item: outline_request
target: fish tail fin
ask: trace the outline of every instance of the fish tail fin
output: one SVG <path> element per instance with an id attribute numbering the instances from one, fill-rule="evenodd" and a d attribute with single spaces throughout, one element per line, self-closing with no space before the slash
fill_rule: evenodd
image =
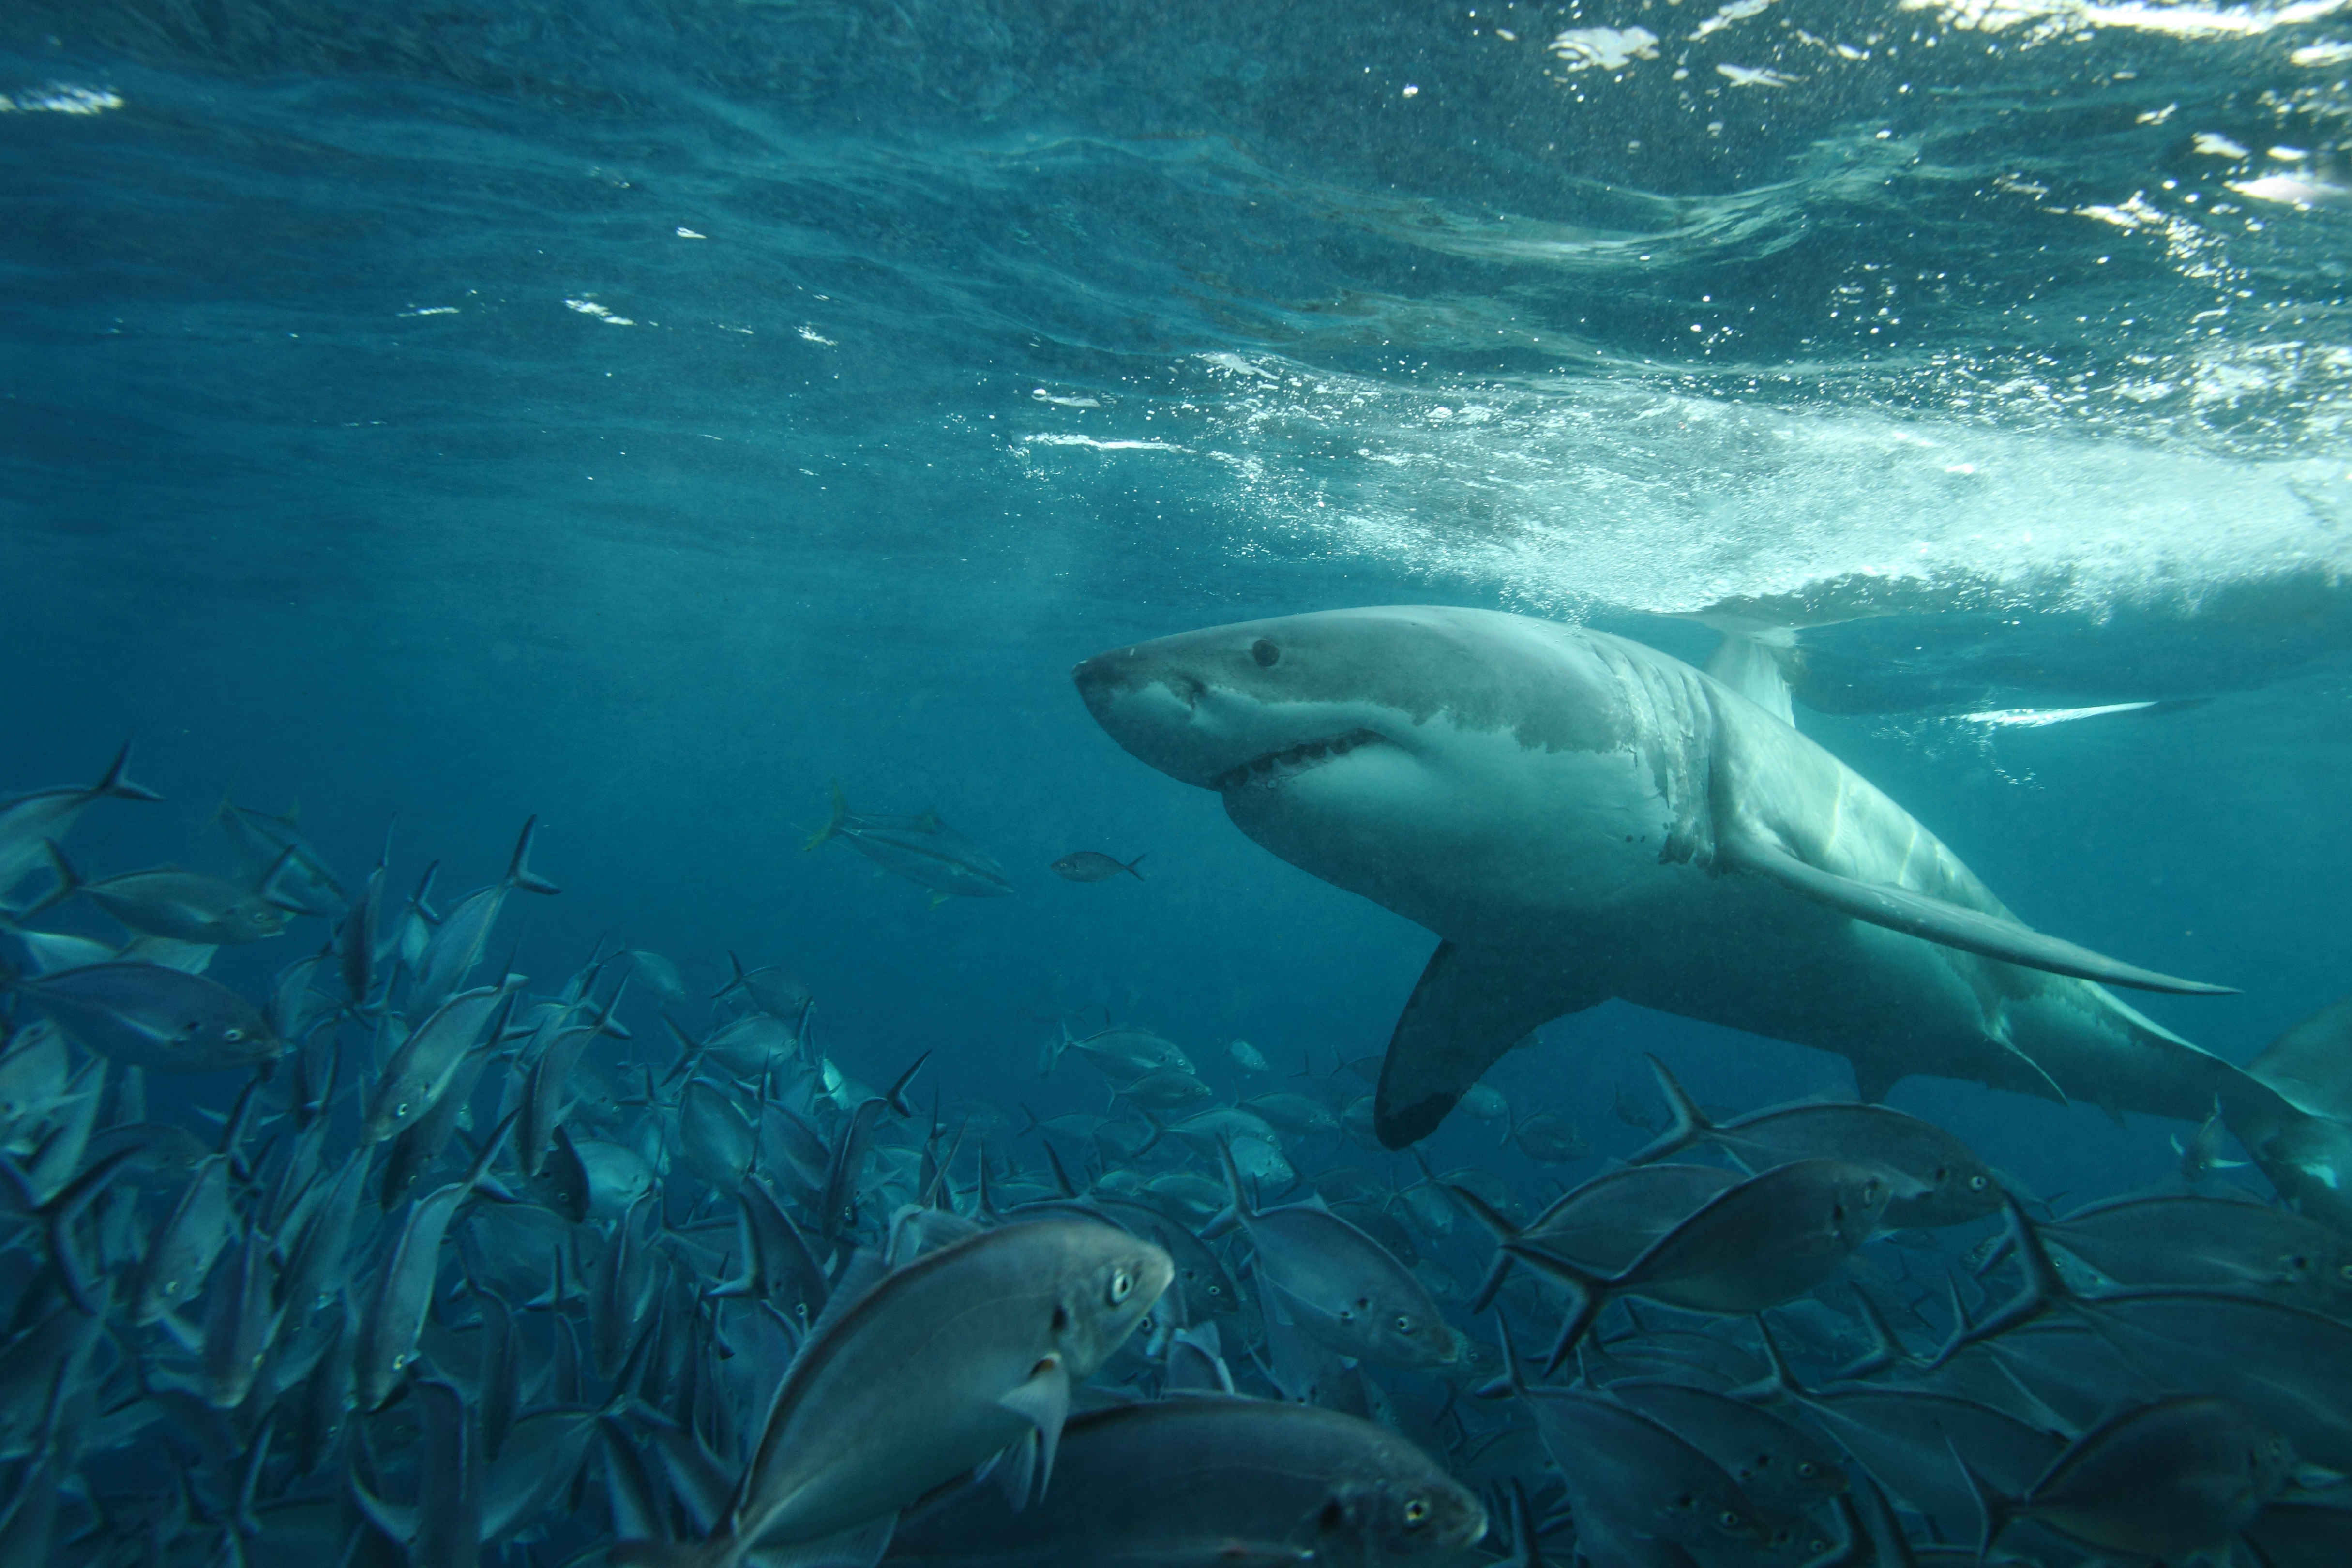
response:
<path id="1" fill-rule="evenodd" d="M 746 984 L 747 973 L 737 954 L 731 950 L 727 951 L 731 972 L 730 980 L 712 994 L 712 1000 L 719 1000 Z"/>
<path id="2" fill-rule="evenodd" d="M 89 792 L 93 797 L 103 796 L 159 803 L 163 797 L 158 794 L 131 781 L 126 773 L 131 745 L 127 738 L 102 777 Z"/>
<path id="3" fill-rule="evenodd" d="M 1990 1340 L 2074 1303 L 2078 1298 L 2052 1260 L 2037 1226 L 2026 1215 L 2016 1195 L 2003 1192 L 2011 1228 L 2004 1244 L 2016 1258 L 2024 1280 L 2017 1295 L 1973 1325 L 1958 1315 L 1957 1279 L 1952 1280 L 1956 1315 L 1952 1336 L 1927 1365 L 1931 1370 L 1941 1366 L 1967 1346 Z"/>
<path id="4" fill-rule="evenodd" d="M 1498 1313 L 1496 1322 L 1504 1371 L 1498 1381 L 1499 1388 L 1490 1385 L 1476 1391 L 1482 1394 L 1507 1393 L 1524 1394 L 1528 1387 L 1507 1321 Z"/>
<path id="5" fill-rule="evenodd" d="M 1255 1212 L 1232 1150 L 1230 1138 L 1221 1136 L 1219 1140 L 1219 1154 L 1236 1221 L 1244 1223 L 1255 1217 Z M 1146 1120 L 1152 1121 L 1155 1134 L 1154 1143 L 1164 1129 L 1146 1112 Z"/>
<path id="6" fill-rule="evenodd" d="M 542 895 L 554 895 L 562 891 L 557 886 L 531 872 L 528 865 L 529 855 L 535 837 L 537 819 L 534 814 L 524 825 L 510 859 L 507 879 L 509 884 L 523 890 Z"/>
<path id="7" fill-rule="evenodd" d="M 90 1165 L 46 1199 L 40 1199 L 30 1176 L 13 1160 L 0 1154 L 0 1173 L 18 1206 L 39 1224 L 50 1260 L 69 1300 L 86 1317 L 103 1317 L 106 1293 L 102 1277 L 95 1289 L 74 1233 L 76 1221 L 118 1171 L 138 1153 L 134 1147 L 119 1150 Z"/>
<path id="8" fill-rule="evenodd" d="M 1964 1479 L 1978 1510 L 1979 1531 L 1976 1561 L 1980 1568 L 1987 1563 L 1993 1543 L 2017 1514 L 2018 1502 L 2001 1493 L 1994 1484 L 1971 1466 L 1947 1432 L 1943 1435 L 1948 1454 Z"/>
<path id="9" fill-rule="evenodd" d="M 1123 866 L 1122 869 L 1140 881 L 1145 880 L 1137 868 L 1146 855 L 1139 855 L 1132 860 Z"/>
<path id="10" fill-rule="evenodd" d="M 1596 1321 L 1602 1307 L 1612 1299 L 1611 1281 L 1552 1253 L 1520 1243 L 1505 1243 L 1504 1250 L 1569 1287 L 1574 1299 L 1543 1368 L 1547 1375 L 1557 1370 Z"/>
<path id="11" fill-rule="evenodd" d="M 832 784 L 831 814 L 825 824 L 813 834 L 803 844 L 803 852 L 813 850 L 834 837 L 850 814 L 845 793 L 836 779 Z"/>
<path id="12" fill-rule="evenodd" d="M 15 912 L 13 918 L 19 921 L 26 920 L 69 900 L 83 889 L 84 884 L 56 839 L 45 837 L 42 842 L 48 858 L 54 883 L 50 889 L 32 903 Z"/>
<path id="13" fill-rule="evenodd" d="M 606 1549 L 605 1561 L 614 1568 L 731 1568 L 741 1558 L 741 1548 L 730 1534 L 702 1541 L 679 1542 L 651 1540 L 617 1541 Z"/>
<path id="14" fill-rule="evenodd" d="M 1038 1074 L 1041 1079 L 1049 1079 L 1055 1071 L 1063 1054 L 1075 1039 L 1068 1027 L 1067 1016 L 1064 1015 L 1057 1022 L 1057 1034 L 1045 1039 L 1040 1049 Z"/>
<path id="15" fill-rule="evenodd" d="M 1799 1384 L 1766 1314 L 1759 1311 L 1755 1320 L 1769 1372 L 1765 1378 L 1743 1387 L 1728 1391 L 1731 1396 L 1750 1404 L 1768 1404 L 1780 1399 L 1801 1400 L 1806 1393 Z"/>
<path id="16" fill-rule="evenodd" d="M 913 1111 L 904 1097 L 905 1090 L 933 1052 L 928 1048 L 907 1068 L 884 1096 L 891 1109 L 901 1118 L 911 1118 Z"/>
<path id="17" fill-rule="evenodd" d="M 1517 1239 L 1521 1231 L 1509 1219 L 1466 1188 L 1452 1184 L 1444 1184 L 1444 1190 L 1490 1233 L 1496 1246 L 1486 1273 L 1474 1297 L 1470 1310 L 1475 1313 L 1483 1312 L 1490 1306 L 1508 1275 L 1512 1258 L 1507 1245 Z"/>
<path id="18" fill-rule="evenodd" d="M 1133 1158 L 1139 1159 L 1145 1153 L 1157 1147 L 1166 1137 L 1166 1125 L 1139 1106 L 1133 1107 L 1150 1128 L 1150 1136 L 1139 1146 Z"/>
<path id="19" fill-rule="evenodd" d="M 1672 1122 L 1669 1128 L 1628 1159 L 1627 1163 L 1633 1166 L 1652 1163 L 1704 1140 L 1715 1131 L 1714 1125 L 1665 1066 L 1654 1054 L 1646 1056 L 1659 1089 L 1669 1108 Z"/>

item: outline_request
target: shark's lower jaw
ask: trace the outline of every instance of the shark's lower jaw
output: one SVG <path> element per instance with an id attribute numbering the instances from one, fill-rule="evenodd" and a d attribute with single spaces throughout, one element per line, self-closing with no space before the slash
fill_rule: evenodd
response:
<path id="1" fill-rule="evenodd" d="M 1385 737 L 1371 730 L 1358 728 L 1339 735 L 1297 744 L 1260 755 L 1213 776 L 1210 785 L 1226 795 L 1250 787 L 1268 787 L 1327 764 L 1367 745 L 1389 744 Z"/>

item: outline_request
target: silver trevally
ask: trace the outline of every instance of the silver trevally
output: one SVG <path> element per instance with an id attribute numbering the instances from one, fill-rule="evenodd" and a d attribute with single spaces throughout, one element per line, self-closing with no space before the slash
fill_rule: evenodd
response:
<path id="1" fill-rule="evenodd" d="M 1451 1364 L 1459 1355 L 1457 1339 L 1411 1270 L 1363 1230 L 1330 1211 L 1318 1195 L 1298 1204 L 1261 1210 L 1251 1202 L 1239 1168 L 1228 1152 L 1223 1161 L 1235 1219 L 1253 1245 L 1255 1272 L 1272 1299 L 1268 1310 L 1280 1310 L 1314 1338 L 1346 1355 L 1390 1365 L 1428 1368 Z"/>
<path id="2" fill-rule="evenodd" d="M 2094 982 L 2180 993 L 2222 991 L 2126 964 L 2027 928 L 1926 827 L 1794 726 L 1778 669 L 1744 637 L 1728 637 L 1707 672 L 1622 637 L 1494 611 L 1390 605 L 1311 614 L 1210 628 L 1113 650 L 1082 662 L 1074 677 L 1091 714 L 1128 752 L 1182 782 L 1219 793 L 1234 825 L 1282 858 L 1424 925 L 1443 938 L 1399 1021 L 1382 1070 L 1375 1124 L 1391 1148 L 1424 1138 L 1492 1063 L 1545 1021 L 1617 997 L 1846 1055 L 1869 1100 L 1914 1072 L 2201 1121 L 2233 1068 L 2146 1019 Z"/>
<path id="3" fill-rule="evenodd" d="M 1054 1491 L 1040 1504 L 1016 1513 L 992 1484 L 968 1484 L 913 1515 L 896 1534 L 887 1562 L 910 1568 L 1087 1568 L 1112 1562 L 1129 1568 L 1191 1568 L 1211 1563 L 1312 1563 L 1439 1568 L 1483 1537 L 1487 1521 L 1480 1501 L 1409 1440 L 1373 1421 L 1300 1405 L 1211 1394 L 1073 1415 L 1066 1427 Z"/>
<path id="4" fill-rule="evenodd" d="M 1084 1037 L 1072 1035 L 1066 1017 L 1060 1025 L 1057 1037 L 1050 1039 L 1041 1050 L 1040 1077 L 1050 1077 L 1066 1052 L 1077 1051 L 1114 1083 L 1124 1083 L 1166 1070 L 1192 1074 L 1194 1066 L 1180 1047 L 1148 1029 L 1133 1026 L 1109 1026 Z"/>
<path id="5" fill-rule="evenodd" d="M 502 880 L 469 894 L 443 917 L 415 964 L 415 978 L 406 1005 L 411 1014 L 422 1016 L 438 1008 L 464 982 L 483 955 L 492 930 L 509 893 L 517 889 L 543 896 L 556 895 L 561 889 L 529 868 L 529 856 L 536 835 L 536 816 L 524 823 Z"/>
<path id="6" fill-rule="evenodd" d="M 88 786 L 66 786 L 35 791 L 0 802 L 0 900 L 26 877 L 46 864 L 46 846 L 51 841 L 63 839 L 81 813 L 97 801 L 107 796 L 155 803 L 163 797 L 130 781 L 126 773 L 131 746 L 126 742 L 98 783 Z"/>
<path id="7" fill-rule="evenodd" d="M 1703 1142 L 1711 1142 L 1752 1173 L 1802 1158 L 1835 1158 L 1883 1167 L 1896 1180 L 1882 1222 L 1889 1228 L 1956 1226 L 1997 1212 L 2001 1206 L 2001 1190 L 1990 1168 L 1958 1138 L 1939 1126 L 1888 1107 L 1859 1102 L 1817 1101 L 1760 1110 L 1717 1123 L 1707 1118 L 1662 1061 L 1648 1058 L 1674 1119 L 1669 1130 L 1628 1159 L 1631 1165 L 1645 1164 Z"/>
<path id="8" fill-rule="evenodd" d="M 1130 861 L 1121 862 L 1112 856 L 1095 850 L 1081 850 L 1063 857 L 1051 863 L 1048 868 L 1067 880 L 1084 883 L 1100 882 L 1124 873 L 1144 881 L 1137 868 L 1145 856 L 1139 855 Z"/>
<path id="9" fill-rule="evenodd" d="M 1002 868 L 986 854 L 929 812 L 914 817 L 888 817 L 852 814 L 840 785 L 835 783 L 830 820 L 808 838 L 803 850 L 813 850 L 831 839 L 841 838 L 880 868 L 930 889 L 934 908 L 950 897 L 992 897 L 1008 895 L 1014 889 Z"/>
<path id="10" fill-rule="evenodd" d="M 166 866 L 89 880 L 80 877 L 54 841 L 46 845 L 57 884 L 27 914 L 79 896 L 96 905 L 131 931 L 194 944 L 219 945 L 249 942 L 282 934 L 291 912 L 258 890 L 201 873 Z"/>
<path id="11" fill-rule="evenodd" d="M 692 1568 L 732 1568 L 756 1548 L 813 1542 L 878 1526 L 929 1491 L 995 1457 L 1026 1479 L 1041 1462 L 1048 1481 L 1072 1391 L 1117 1350 L 1170 1283 L 1173 1269 L 1166 1251 L 1108 1225 L 1050 1220 L 976 1233 L 872 1278 L 880 1259 L 866 1254 L 866 1287 L 846 1278 L 777 1389 L 751 1458 L 715 1534 L 698 1543 L 629 1542 L 614 1546 L 609 1561 Z"/>
<path id="12" fill-rule="evenodd" d="M 153 963 L 117 962 L 83 966 L 36 977 L 0 973 L 0 984 L 15 990 L 67 1036 L 90 1051 L 123 1063 L 167 1072 L 207 1072 L 247 1068 L 277 1058 L 284 1046 L 261 1012 L 233 991 L 204 976 Z"/>

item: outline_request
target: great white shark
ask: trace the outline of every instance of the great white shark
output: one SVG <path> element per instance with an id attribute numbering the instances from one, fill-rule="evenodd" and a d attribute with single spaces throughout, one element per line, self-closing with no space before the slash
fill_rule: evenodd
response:
<path id="1" fill-rule="evenodd" d="M 1218 793 L 1233 823 L 1282 859 L 1422 924 L 1442 939 L 1396 1023 L 1375 1099 L 1375 1130 L 1391 1149 L 1425 1138 L 1487 1068 L 1541 1024 L 1614 998 L 1844 1055 L 1866 1100 L 1916 1073 L 2200 1122 L 2219 1108 L 2283 1191 L 2349 1210 L 2337 1173 L 2352 1174 L 2352 1136 L 2332 1117 L 2148 1020 L 2106 987 L 2211 995 L 2228 988 L 2145 970 L 2029 928 L 1925 826 L 1796 727 L 1769 652 L 1730 636 L 1706 670 L 1620 637 L 1500 612 L 1443 606 L 1383 606 L 1305 614 L 1192 631 L 1096 655 L 1073 671 L 1087 710 L 1121 747 L 1174 779 Z"/>

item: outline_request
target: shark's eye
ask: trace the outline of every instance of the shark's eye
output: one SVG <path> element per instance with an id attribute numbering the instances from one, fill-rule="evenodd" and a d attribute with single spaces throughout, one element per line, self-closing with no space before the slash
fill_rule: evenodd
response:
<path id="1" fill-rule="evenodd" d="M 1270 668 L 1276 664 L 1280 658 L 1280 651 L 1276 645 L 1268 639 L 1259 638 L 1253 643 L 1251 649 L 1253 659 L 1262 668 Z"/>

